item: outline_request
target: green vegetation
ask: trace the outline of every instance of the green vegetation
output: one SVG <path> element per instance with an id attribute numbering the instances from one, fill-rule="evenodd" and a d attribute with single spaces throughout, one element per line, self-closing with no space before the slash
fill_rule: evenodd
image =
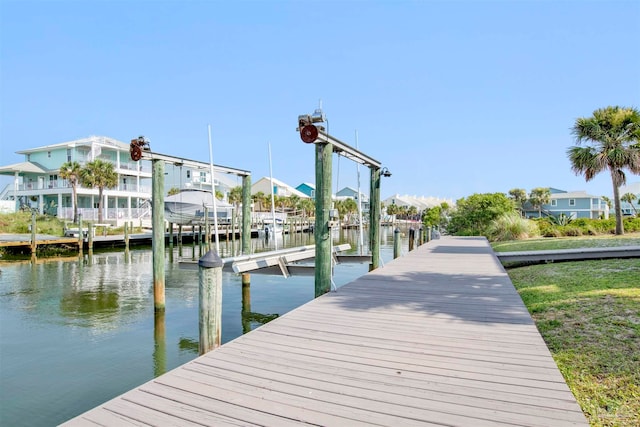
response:
<path id="1" fill-rule="evenodd" d="M 103 223 L 103 211 L 102 207 L 103 197 L 103 192 L 105 188 L 112 188 L 116 186 L 118 182 L 118 176 L 112 163 L 98 159 L 86 164 L 84 168 L 80 172 L 80 180 L 82 184 L 88 188 L 98 188 L 98 222 Z"/>
<path id="2" fill-rule="evenodd" d="M 590 236 L 577 237 L 555 238 L 551 239 L 547 238 L 543 238 L 523 240 L 515 240 L 496 242 L 491 244 L 494 251 L 499 252 L 526 251 L 564 249 L 583 248 L 612 247 L 621 246 L 640 246 L 640 232 L 638 233 L 629 233 L 622 236 L 614 235 Z"/>
<path id="3" fill-rule="evenodd" d="M 451 214 L 447 227 L 448 232 L 452 234 L 465 236 L 478 235 L 488 236 L 488 229 L 492 222 L 504 214 L 514 212 L 515 210 L 514 202 L 502 193 L 487 193 L 483 194 L 474 194 L 466 198 L 459 199 L 456 203 L 456 209 Z"/>
<path id="4" fill-rule="evenodd" d="M 583 174 L 587 183 L 601 172 L 608 171 L 612 179 L 616 221 L 615 234 L 624 234 L 620 201 L 619 187 L 626 183 L 625 169 L 635 174 L 640 174 L 640 113 L 637 109 L 610 106 L 594 111 L 592 117 L 583 117 L 577 119 L 572 129 L 577 145 L 569 148 L 567 152 L 573 171 L 578 175 Z"/>
<path id="5" fill-rule="evenodd" d="M 503 214 L 493 221 L 492 221 L 487 229 L 487 234 L 490 240 L 495 241 L 526 239 L 531 237 L 535 237 L 539 235 L 539 228 L 535 222 L 524 218 L 516 211 Z"/>
<path id="6" fill-rule="evenodd" d="M 533 265 L 509 270 L 509 275 L 536 323 L 559 368 L 592 426 L 615 426 L 628 427 L 640 425 L 640 263 L 636 258 Z M 570 247 L 578 241 L 583 246 L 595 244 L 595 240 L 618 245 L 640 241 L 639 235 L 628 239 L 551 239 L 561 241 L 560 247 Z M 538 246 L 541 240 L 529 242 L 528 248 L 513 248 L 504 243 L 497 245 L 508 250 L 542 249 Z"/>
<path id="7" fill-rule="evenodd" d="M 31 232 L 30 228 L 32 221 L 32 216 L 31 212 L 18 211 L 20 212 L 5 214 L 0 214 L 0 233 L 26 234 Z M 46 234 L 56 236 L 64 236 L 64 222 L 52 216 L 38 214 L 36 217 L 36 232 L 40 234 Z"/>

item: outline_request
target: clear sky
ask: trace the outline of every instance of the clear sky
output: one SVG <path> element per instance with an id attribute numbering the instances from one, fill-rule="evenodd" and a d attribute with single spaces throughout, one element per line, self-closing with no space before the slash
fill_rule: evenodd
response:
<path id="1" fill-rule="evenodd" d="M 303 143 L 295 130 L 298 115 L 313 112 L 321 99 L 331 135 L 355 147 L 357 131 L 359 149 L 388 167 L 393 176 L 382 181 L 382 198 L 398 193 L 458 199 L 475 193 L 506 192 L 513 188 L 551 187 L 612 197 L 610 176 L 604 174 L 588 183 L 572 174 L 565 150 L 575 143 L 569 130 L 577 117 L 590 116 L 595 109 L 612 105 L 640 108 L 640 1 L 301 1 L 58 1 L 0 0 L 0 165 L 24 161 L 15 151 L 96 135 L 110 136 L 126 143 L 141 134 L 150 139 L 152 151 L 209 162 L 207 125 L 212 125 L 213 163 L 251 171 L 253 182 L 269 174 L 268 143 L 272 150 L 273 177 L 294 185 L 314 181 L 315 147 Z M 357 185 L 355 163 L 334 156 L 334 188 Z M 362 190 L 368 191 L 369 172 L 361 168 Z M 629 175 L 629 182 L 640 182 L 640 177 Z"/>

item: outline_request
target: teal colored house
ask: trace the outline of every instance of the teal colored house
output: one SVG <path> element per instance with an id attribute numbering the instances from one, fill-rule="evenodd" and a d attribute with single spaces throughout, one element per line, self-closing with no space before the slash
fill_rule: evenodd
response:
<path id="1" fill-rule="evenodd" d="M 307 196 L 311 198 L 315 198 L 315 185 L 314 185 L 310 183 L 302 183 L 296 187 L 296 191 L 297 190 L 307 195 Z"/>
<path id="2" fill-rule="evenodd" d="M 572 219 L 583 218 L 597 219 L 601 218 L 605 219 L 609 218 L 609 206 L 601 197 L 587 194 L 586 191 L 572 191 L 570 192 L 554 188 L 550 188 L 550 203 L 542 205 L 541 212 L 542 217 L 549 216 L 558 217 L 565 216 Z M 527 218 L 535 218 L 541 215 L 537 207 L 533 207 L 530 203 L 526 203 L 523 207 L 524 213 Z"/>
<path id="3" fill-rule="evenodd" d="M 132 161 L 129 152 L 129 144 L 104 136 L 92 136 L 86 138 L 19 151 L 17 153 L 24 156 L 24 162 L 0 167 L 0 174 L 13 176 L 13 183 L 0 190 L 0 199 L 14 201 L 17 208 L 35 209 L 39 212 L 54 215 L 64 219 L 73 219 L 73 204 L 72 189 L 68 182 L 60 177 L 59 172 L 61 165 L 69 161 L 76 161 L 82 166 L 89 162 L 98 159 L 112 163 L 118 176 L 117 187 L 103 190 L 103 219 L 112 223 L 150 216 L 149 200 L 151 195 L 151 165 L 149 161 L 143 160 L 136 162 Z M 78 184 L 77 189 L 78 209 L 83 219 L 93 221 L 97 219 L 98 189 L 84 188 Z"/>

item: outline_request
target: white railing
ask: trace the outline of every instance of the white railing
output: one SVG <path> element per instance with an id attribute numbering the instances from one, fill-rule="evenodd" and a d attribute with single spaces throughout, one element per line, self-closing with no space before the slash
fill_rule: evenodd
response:
<path id="1" fill-rule="evenodd" d="M 129 210 L 128 208 L 110 208 L 105 210 L 103 216 L 103 220 L 134 220 L 151 218 L 151 212 L 150 208 L 131 208 L 131 217 L 128 216 Z M 94 222 L 98 220 L 98 208 L 78 208 L 78 214 L 82 216 L 83 221 L 90 221 Z M 74 212 L 73 208 L 67 207 L 57 208 L 57 216 L 61 219 L 73 220 L 73 216 Z"/>

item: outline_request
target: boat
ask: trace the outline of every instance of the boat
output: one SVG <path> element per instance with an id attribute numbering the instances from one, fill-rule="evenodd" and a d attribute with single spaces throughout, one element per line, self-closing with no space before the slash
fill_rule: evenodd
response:
<path id="1" fill-rule="evenodd" d="M 199 189 L 182 189 L 179 193 L 165 197 L 164 206 L 165 219 L 171 223 L 183 225 L 203 224 L 205 219 L 205 210 L 208 210 L 208 215 L 209 221 L 213 221 L 214 217 L 213 201 L 211 191 Z M 218 223 L 230 223 L 232 218 L 233 205 L 216 199 L 216 207 Z"/>
<path id="2" fill-rule="evenodd" d="M 279 218 L 275 218 L 275 228 L 273 220 L 265 219 L 263 223 L 263 227 L 258 230 L 258 236 L 268 238 L 273 237 L 277 235 L 282 235 L 284 227 L 283 221 Z"/>

